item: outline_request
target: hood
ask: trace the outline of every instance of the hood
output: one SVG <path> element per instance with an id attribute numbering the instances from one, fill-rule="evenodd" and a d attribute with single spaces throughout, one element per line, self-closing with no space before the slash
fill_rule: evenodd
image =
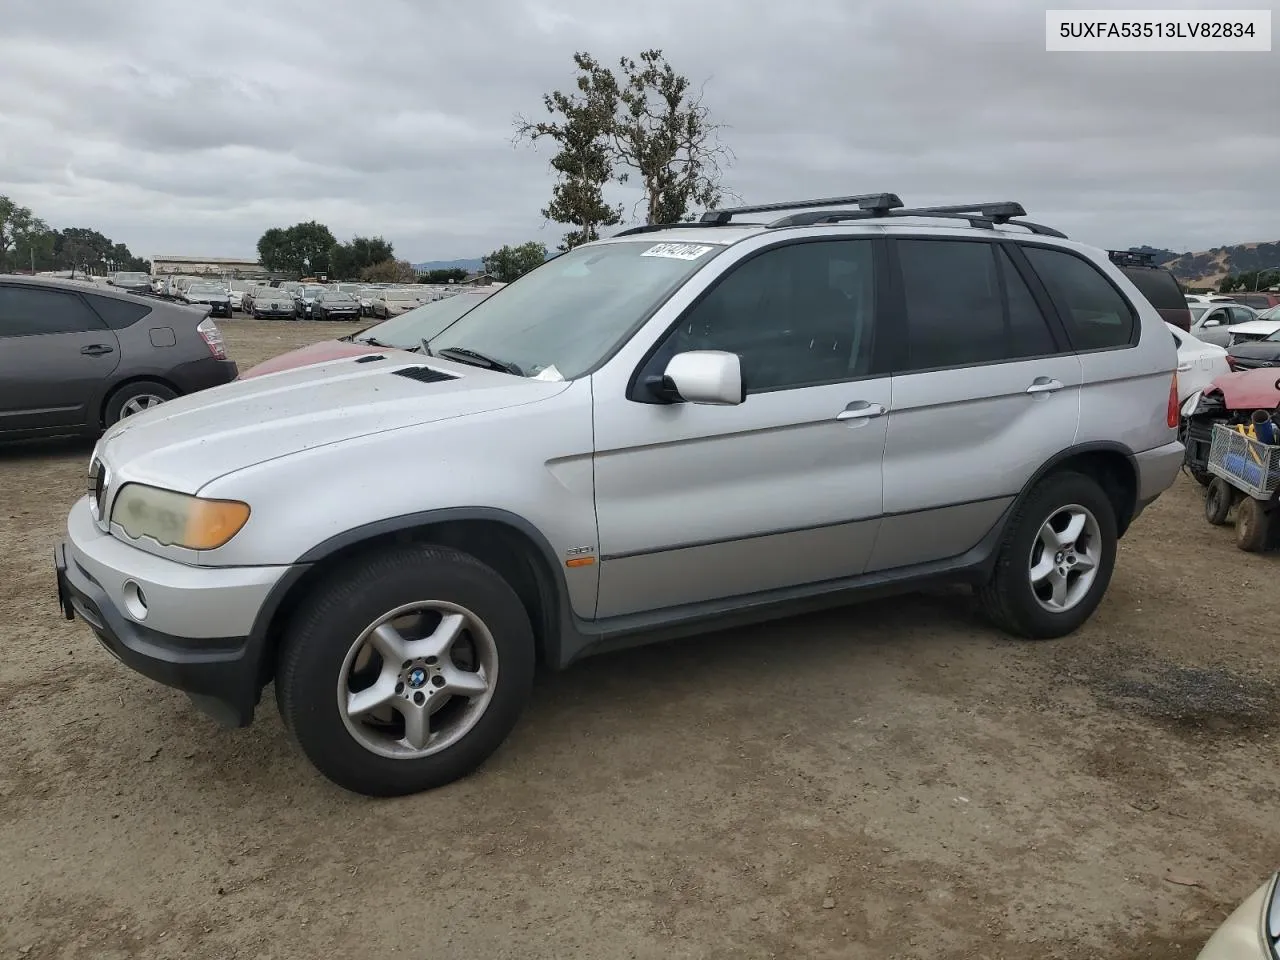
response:
<path id="1" fill-rule="evenodd" d="M 567 389 L 570 383 L 525 379 L 439 359 L 419 358 L 401 351 L 380 351 L 373 362 L 345 359 L 235 382 L 181 398 L 119 422 L 104 434 L 97 451 L 122 481 L 133 480 L 193 494 L 213 479 L 253 465 L 308 449 L 378 433 L 540 401 Z M 452 377 L 433 383 L 397 374 L 396 370 L 419 370 L 426 367 Z"/>
<path id="2" fill-rule="evenodd" d="M 1253 370 L 1235 372 L 1217 377 L 1203 393 L 1221 392 L 1226 408 L 1232 410 L 1273 409 L 1280 406 L 1280 379 L 1275 368 L 1262 368 Z"/>
<path id="3" fill-rule="evenodd" d="M 305 347 L 291 351 L 263 362 L 242 373 L 239 378 L 241 380 L 339 359 L 377 353 L 387 353 L 387 349 L 368 344 L 333 340 L 326 340 Z M 398 354 L 399 350 L 391 353 Z"/>
<path id="4" fill-rule="evenodd" d="M 1233 344 L 1228 351 L 1231 356 L 1263 360 L 1273 360 L 1280 359 L 1280 342 L 1274 342 L 1262 340 L 1255 340 Z"/>

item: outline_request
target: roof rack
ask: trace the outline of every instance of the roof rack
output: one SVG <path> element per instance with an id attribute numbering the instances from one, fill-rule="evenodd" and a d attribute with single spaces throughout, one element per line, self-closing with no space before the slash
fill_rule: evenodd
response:
<path id="1" fill-rule="evenodd" d="M 1155 255 L 1151 253 L 1128 250 L 1124 251 L 1108 250 L 1109 260 L 1117 265 L 1155 267 Z"/>
<path id="2" fill-rule="evenodd" d="M 610 239 L 666 230 L 677 229 L 715 227 L 725 225 L 717 222 L 690 221 L 686 222 L 654 223 L 641 225 L 626 229 L 612 235 Z"/>
<path id="3" fill-rule="evenodd" d="M 1026 215 L 1022 204 L 1012 201 L 994 202 L 909 208 L 845 210 L 819 210 L 792 214 L 773 221 L 767 225 L 770 229 L 842 222 L 852 220 L 875 219 L 890 217 L 925 217 L 963 220 L 975 227 L 990 229 L 997 225 L 1009 224 L 1022 227 L 1034 234 L 1067 239 L 1065 234 L 1053 228 L 1028 221 L 1013 219 Z"/>
<path id="4" fill-rule="evenodd" d="M 862 211 L 883 211 L 903 207 L 903 201 L 894 193 L 871 193 L 851 196 L 775 203 L 708 210 L 702 216 L 700 222 L 705 224 L 722 225 L 729 223 L 734 215 L 825 207 L 855 205 Z"/>

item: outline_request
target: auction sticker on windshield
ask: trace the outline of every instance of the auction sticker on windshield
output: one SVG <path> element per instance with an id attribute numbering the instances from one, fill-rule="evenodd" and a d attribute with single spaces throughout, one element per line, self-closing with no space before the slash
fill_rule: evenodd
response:
<path id="1" fill-rule="evenodd" d="M 647 257 L 660 257 L 684 260 L 695 260 L 713 249 L 713 246 L 682 243 L 659 243 L 654 245 L 640 255 Z"/>

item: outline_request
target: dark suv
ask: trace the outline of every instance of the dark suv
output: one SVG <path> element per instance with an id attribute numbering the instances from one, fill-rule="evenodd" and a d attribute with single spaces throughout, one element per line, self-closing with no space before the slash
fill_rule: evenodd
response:
<path id="1" fill-rule="evenodd" d="M 1151 255 L 1129 251 L 1108 251 L 1109 258 L 1157 310 L 1165 321 L 1185 331 L 1190 331 L 1192 320 L 1183 289 L 1173 273 L 1165 268 L 1155 265 Z"/>
<path id="2" fill-rule="evenodd" d="M 74 281 L 0 275 L 0 439 L 95 433 L 123 418 L 181 395 L 234 380 L 238 369 L 226 354 L 221 335 L 208 310 L 133 295 Z"/>

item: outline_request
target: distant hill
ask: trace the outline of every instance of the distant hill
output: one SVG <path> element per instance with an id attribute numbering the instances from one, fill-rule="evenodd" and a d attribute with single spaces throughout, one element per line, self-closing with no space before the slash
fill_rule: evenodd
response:
<path id="1" fill-rule="evenodd" d="M 422 271 L 452 269 L 460 268 L 465 270 L 469 273 L 479 273 L 483 268 L 483 261 L 480 257 L 472 259 L 463 259 L 444 261 L 433 261 L 411 264 L 415 270 Z"/>
<path id="2" fill-rule="evenodd" d="M 1157 261 L 1170 269 L 1186 286 L 1203 287 L 1215 287 L 1225 276 L 1280 266 L 1280 241 L 1247 243 L 1216 247 L 1205 251 L 1181 253 L 1149 247 L 1133 247 L 1135 251 L 1152 253 Z"/>

